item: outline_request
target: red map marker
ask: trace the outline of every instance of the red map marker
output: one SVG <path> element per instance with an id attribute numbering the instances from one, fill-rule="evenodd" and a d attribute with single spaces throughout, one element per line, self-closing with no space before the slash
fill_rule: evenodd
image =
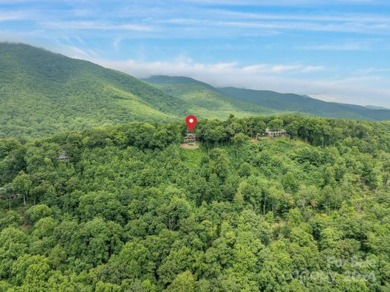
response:
<path id="1" fill-rule="evenodd" d="M 185 120 L 186 124 L 188 128 L 189 132 L 192 132 L 195 127 L 197 123 L 197 118 L 193 115 L 188 115 Z"/>

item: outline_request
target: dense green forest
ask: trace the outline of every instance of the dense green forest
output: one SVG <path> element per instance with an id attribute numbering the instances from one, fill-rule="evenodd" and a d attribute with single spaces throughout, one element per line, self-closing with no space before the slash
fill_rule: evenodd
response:
<path id="1" fill-rule="evenodd" d="M 269 117 L 236 118 L 232 116 L 226 120 L 200 120 L 196 130 L 201 147 L 196 150 L 180 149 L 180 141 L 186 132 L 184 125 L 177 123 L 148 123 L 136 122 L 80 132 L 68 132 L 43 139 L 21 142 L 15 139 L 0 139 L 0 291 L 311 291 L 390 291 L 390 124 L 386 122 L 353 121 L 285 115 Z M 253 139 L 257 133 L 263 133 L 266 127 L 273 129 L 286 128 L 290 137 Z"/>

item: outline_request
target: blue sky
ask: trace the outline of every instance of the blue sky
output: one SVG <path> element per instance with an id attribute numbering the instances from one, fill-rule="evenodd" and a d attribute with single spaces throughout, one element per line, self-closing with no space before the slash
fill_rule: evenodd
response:
<path id="1" fill-rule="evenodd" d="M 390 1 L 352 0 L 257 0 L 174 0 L 160 1 L 148 0 L 122 1 L 114 0 L 108 1 L 74 0 L 66 1 L 0 0 L 0 41 L 22 42 L 32 44 L 76 58 L 85 59 L 141 77 L 159 74 L 189 76 L 217 86 L 231 86 L 299 93 L 330 101 L 390 107 Z"/>

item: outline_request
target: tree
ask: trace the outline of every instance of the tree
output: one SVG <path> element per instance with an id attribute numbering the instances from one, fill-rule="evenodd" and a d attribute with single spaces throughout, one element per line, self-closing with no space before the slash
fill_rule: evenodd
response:
<path id="1" fill-rule="evenodd" d="M 15 280 L 15 284 L 24 288 L 24 289 L 28 287 L 32 290 L 38 291 L 44 287 L 46 282 L 49 277 L 48 273 L 50 269 L 47 258 L 43 256 L 39 255 L 32 256 L 32 255 L 27 254 L 18 258 L 12 266 L 12 274 Z"/>
<path id="2" fill-rule="evenodd" d="M 200 252 L 187 246 L 180 246 L 176 249 L 171 251 L 167 257 L 165 257 L 161 264 L 158 268 L 157 272 L 161 281 L 164 285 L 168 285 L 174 281 L 179 274 L 184 272 L 188 270 L 191 271 L 194 267 Z M 185 274 L 178 279 L 175 286 L 179 286 L 179 285 L 187 275 L 187 279 L 189 274 Z"/>
<path id="3" fill-rule="evenodd" d="M 180 292 L 191 292 L 195 291 L 196 280 L 192 273 L 190 271 L 186 271 L 184 272 L 179 274 L 174 280 L 168 287 L 165 291 Z"/>
<path id="4" fill-rule="evenodd" d="M 113 284 L 109 283 L 105 283 L 101 281 L 99 281 L 96 285 L 95 291 L 98 292 L 117 292 L 121 291 L 121 287 L 118 285 Z"/>
<path id="5" fill-rule="evenodd" d="M 53 236 L 54 230 L 58 224 L 53 218 L 49 217 L 45 217 L 36 222 L 34 226 L 34 230 L 31 235 L 32 241 L 30 248 L 30 252 L 36 254 L 47 254 L 49 250 L 55 246 L 56 240 L 55 236 Z"/>
<path id="6" fill-rule="evenodd" d="M 13 181 L 12 184 L 15 189 L 23 194 L 23 204 L 26 205 L 26 197 L 28 197 L 30 192 L 30 189 L 32 185 L 32 181 L 30 176 L 23 171 L 21 171 L 18 175 Z"/>
<path id="7" fill-rule="evenodd" d="M 279 119 L 280 118 L 276 118 L 267 123 L 269 129 L 273 131 L 281 130 L 283 127 L 283 120 Z"/>
<path id="8" fill-rule="evenodd" d="M 13 227 L 9 227 L 4 229 L 0 233 L 0 277 L 4 279 L 5 278 L 9 278 L 11 274 L 11 268 L 13 264 L 18 258 L 22 256 L 27 252 L 29 245 L 30 239 L 26 233 L 17 228 Z"/>
<path id="9" fill-rule="evenodd" d="M 34 223 L 43 218 L 46 217 L 50 216 L 52 213 L 52 211 L 47 205 L 43 204 L 40 204 L 33 206 L 26 211 L 26 213 L 30 222 L 33 223 Z"/>
<path id="10" fill-rule="evenodd" d="M 91 220 L 97 216 L 100 216 L 106 220 L 112 221 L 123 224 L 125 222 L 126 214 L 126 207 L 121 204 L 116 195 L 110 193 L 105 191 L 98 192 L 94 192 L 83 195 L 79 198 L 79 204 L 78 211 L 84 220 Z"/>
<path id="11" fill-rule="evenodd" d="M 155 267 L 154 263 L 152 261 L 152 256 L 149 250 L 141 243 L 131 242 L 127 242 L 122 248 L 120 252 L 117 256 L 112 257 L 108 265 L 107 280 L 119 284 L 122 280 L 127 279 L 143 279 L 153 279 L 153 275 Z"/>
<path id="12" fill-rule="evenodd" d="M 109 222 L 105 222 L 102 218 L 97 217 L 92 220 L 81 224 L 78 231 L 75 235 L 76 238 L 71 240 L 77 249 L 73 251 L 75 256 L 82 259 L 83 265 L 86 267 L 94 267 L 103 263 L 107 263 L 111 255 L 120 250 L 122 243 L 118 235 L 121 231 L 121 227 L 114 223 L 109 225 Z"/>
<path id="13" fill-rule="evenodd" d="M 245 134 L 241 133 L 237 133 L 239 134 L 235 134 L 232 140 L 235 145 L 236 151 L 236 155 L 238 155 L 238 153 L 244 144 L 248 141 L 248 137 Z"/>
<path id="14" fill-rule="evenodd" d="M 293 138 L 297 138 L 298 136 L 298 131 L 300 126 L 300 122 L 295 120 L 296 121 L 294 121 L 290 123 L 286 126 L 286 130 L 292 139 Z"/>

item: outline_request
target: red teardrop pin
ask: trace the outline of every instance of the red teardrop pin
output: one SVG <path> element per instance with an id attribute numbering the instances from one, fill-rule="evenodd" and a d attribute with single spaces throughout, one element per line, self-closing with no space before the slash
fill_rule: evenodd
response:
<path id="1" fill-rule="evenodd" d="M 188 115 L 185 120 L 186 124 L 188 128 L 189 132 L 192 132 L 195 127 L 197 123 L 197 118 L 193 115 Z"/>

